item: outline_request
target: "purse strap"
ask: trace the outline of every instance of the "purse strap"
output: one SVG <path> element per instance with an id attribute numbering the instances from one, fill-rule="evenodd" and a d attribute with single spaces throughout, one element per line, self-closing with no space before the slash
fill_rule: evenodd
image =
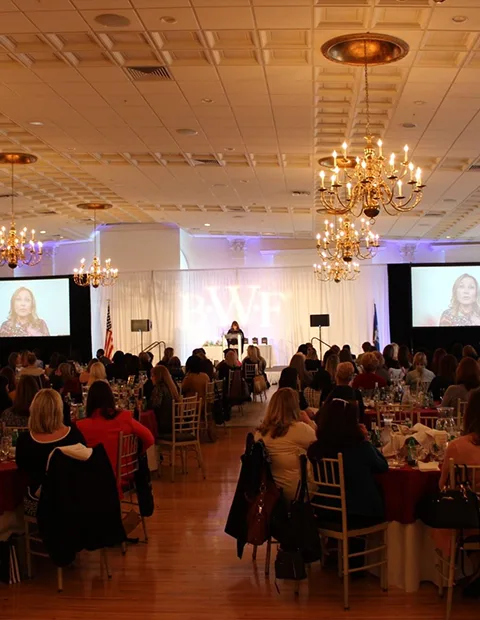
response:
<path id="1" fill-rule="evenodd" d="M 296 501 L 303 503 L 306 497 L 308 503 L 310 500 L 307 481 L 307 459 L 306 455 L 300 455 L 300 472 L 301 476 L 298 485 L 295 500 Z"/>

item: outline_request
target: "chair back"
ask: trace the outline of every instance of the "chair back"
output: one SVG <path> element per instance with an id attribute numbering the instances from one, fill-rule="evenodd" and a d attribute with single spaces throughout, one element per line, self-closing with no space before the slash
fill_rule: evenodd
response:
<path id="1" fill-rule="evenodd" d="M 460 480 L 456 474 L 459 470 L 455 468 L 456 463 L 453 458 L 449 458 L 450 486 L 454 488 L 461 482 L 468 480 L 472 489 L 478 493 L 480 493 L 480 465 L 462 465 L 458 463 L 456 464 L 460 466 Z"/>
<path id="2" fill-rule="evenodd" d="M 325 458 L 320 461 L 316 460 L 312 462 L 313 475 L 315 484 L 315 490 L 310 492 L 311 503 L 316 509 L 328 514 L 329 511 L 332 515 L 332 519 L 338 523 L 338 516 L 340 512 L 341 517 L 342 531 L 347 531 L 346 501 L 343 460 L 343 455 L 338 452 L 337 459 L 329 458 Z M 328 521 L 328 518 L 321 517 L 321 521 Z"/>
<path id="3" fill-rule="evenodd" d="M 206 413 L 210 413 L 212 409 L 214 401 L 215 401 L 215 382 L 213 381 L 208 383 L 207 383 L 206 387 L 205 400 L 205 411 Z"/>
<path id="4" fill-rule="evenodd" d="M 438 416 L 426 416 L 419 414 L 418 419 L 419 423 L 432 429 L 436 429 L 436 424 L 438 420 Z"/>
<path id="5" fill-rule="evenodd" d="M 193 440 L 198 440 L 199 434 L 199 426 L 202 403 L 202 398 L 198 399 L 196 394 L 195 396 L 184 398 L 177 402 L 173 402 L 173 420 L 172 422 L 173 438 L 181 441 L 183 437 L 191 436 Z"/>
<path id="6" fill-rule="evenodd" d="M 319 409 L 320 405 L 321 395 L 321 390 L 318 391 L 308 387 L 305 388 L 303 393 L 309 407 Z"/>
<path id="7" fill-rule="evenodd" d="M 220 401 L 223 397 L 224 381 L 222 380 L 215 380 L 214 383 L 214 390 L 215 398 Z"/>
<path id="8" fill-rule="evenodd" d="M 457 423 L 458 427 L 463 427 L 463 419 L 464 417 L 467 404 L 467 401 L 461 400 L 459 399 L 457 403 Z"/>
<path id="9" fill-rule="evenodd" d="M 268 345 L 268 338 L 266 337 L 262 337 L 261 340 L 261 344 L 264 345 Z"/>
<path id="10" fill-rule="evenodd" d="M 395 423 L 400 424 L 404 423 L 408 417 L 414 424 L 413 415 L 413 403 L 408 404 L 396 404 L 380 405 L 377 410 L 377 420 L 378 426 L 381 426 L 383 421 L 382 416 L 386 414 L 393 417 Z"/>
<path id="11" fill-rule="evenodd" d="M 246 363 L 244 365 L 245 379 L 248 381 L 253 379 L 253 378 L 259 374 L 258 364 Z"/>
<path id="12" fill-rule="evenodd" d="M 117 481 L 120 487 L 122 480 L 127 480 L 131 478 L 133 474 L 139 469 L 138 460 L 138 437 L 132 434 L 126 435 L 121 431 L 118 436 L 118 450 L 117 475 Z"/>

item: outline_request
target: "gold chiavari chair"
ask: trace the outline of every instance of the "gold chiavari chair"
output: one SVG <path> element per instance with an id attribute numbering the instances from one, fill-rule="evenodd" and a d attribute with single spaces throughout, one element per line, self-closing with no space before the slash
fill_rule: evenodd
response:
<path id="1" fill-rule="evenodd" d="M 436 424 L 438 420 L 438 416 L 432 416 L 422 415 L 421 412 L 418 416 L 418 421 L 419 423 L 432 429 L 436 429 Z"/>
<path id="2" fill-rule="evenodd" d="M 467 404 L 467 401 L 458 400 L 457 407 L 457 426 L 460 428 L 464 427 L 463 426 L 463 419 L 464 417 Z"/>
<path id="3" fill-rule="evenodd" d="M 336 539 L 338 546 L 338 563 L 339 577 L 343 578 L 344 600 L 344 608 L 349 610 L 349 578 L 352 573 L 377 567 L 381 567 L 380 578 L 380 585 L 385 592 L 388 588 L 388 544 L 387 535 L 388 523 L 385 522 L 368 527 L 357 529 L 348 529 L 345 483 L 344 478 L 343 456 L 340 452 L 337 459 L 328 458 L 313 462 L 314 481 L 317 490 L 310 492 L 311 504 L 321 512 L 319 516 L 319 532 L 321 536 Z M 353 554 L 349 553 L 349 539 L 361 537 L 366 538 L 369 534 L 383 533 L 383 542 L 378 546 Z M 354 557 L 366 556 L 374 553 L 381 553 L 381 559 L 357 568 L 350 568 L 350 559 Z M 331 518 L 331 523 L 327 522 L 327 518 Z M 328 515 L 325 519 L 321 518 L 324 515 Z"/>
<path id="4" fill-rule="evenodd" d="M 172 406 L 172 433 L 164 434 L 160 434 L 157 440 L 157 445 L 160 452 L 162 451 L 162 447 L 168 449 L 170 457 L 171 475 L 172 482 L 175 482 L 175 458 L 178 450 L 180 453 L 182 464 L 182 473 L 187 473 L 186 469 L 188 450 L 194 450 L 198 463 L 204 478 L 206 478 L 205 469 L 201 452 L 199 433 L 200 427 L 200 417 L 202 410 L 202 400 L 193 395 L 193 397 L 183 398 L 178 402 L 174 402 Z"/>
<path id="5" fill-rule="evenodd" d="M 213 418 L 213 405 L 215 401 L 215 382 L 213 381 L 206 384 L 206 390 L 204 406 L 200 421 L 200 432 L 205 434 L 211 442 L 215 442 L 217 439 L 216 427 Z"/>
<path id="6" fill-rule="evenodd" d="M 316 409 L 319 409 L 320 405 L 322 390 L 315 390 L 309 387 L 304 389 L 303 393 L 309 407 Z"/>
<path id="7" fill-rule="evenodd" d="M 439 595 L 443 596 L 443 588 L 447 586 L 447 596 L 445 620 L 450 620 L 452 610 L 453 598 L 453 590 L 455 583 L 456 560 L 457 554 L 457 546 L 460 541 L 457 530 L 452 530 L 450 537 L 450 547 L 448 556 L 443 555 L 441 551 L 437 551 L 439 562 L 437 569 L 440 574 Z M 480 465 L 474 466 L 471 465 L 462 467 L 461 476 L 461 481 L 463 482 L 468 479 L 471 487 L 478 495 L 480 491 Z M 480 529 L 464 539 L 459 549 L 460 553 L 472 552 L 480 552 Z M 454 458 L 449 459 L 449 469 L 450 487 L 454 489 L 457 485 L 457 479 Z"/>
<path id="8" fill-rule="evenodd" d="M 411 421 L 413 425 L 417 421 L 413 419 L 414 412 L 413 407 L 413 403 L 409 404 L 388 404 L 380 405 L 377 409 L 377 423 L 379 427 L 382 425 L 383 419 L 383 415 L 387 414 L 393 417 L 393 421 L 398 424 L 403 424 L 409 418 Z"/>

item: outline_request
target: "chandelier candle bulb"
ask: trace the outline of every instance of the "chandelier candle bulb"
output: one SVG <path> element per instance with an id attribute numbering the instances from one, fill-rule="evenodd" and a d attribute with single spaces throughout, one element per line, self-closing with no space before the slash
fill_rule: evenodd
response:
<path id="1" fill-rule="evenodd" d="M 408 164 L 408 155 L 409 149 L 408 145 L 405 145 L 404 148 L 404 163 L 405 165 Z"/>
<path id="2" fill-rule="evenodd" d="M 415 168 L 413 163 L 411 161 L 408 166 L 410 173 L 410 183 L 413 183 L 414 181 L 414 172 Z"/>
<path id="3" fill-rule="evenodd" d="M 402 181 L 400 180 L 399 179 L 397 183 L 398 189 L 398 194 L 397 198 L 399 199 L 403 198 L 402 191 Z"/>
<path id="4" fill-rule="evenodd" d="M 342 145 L 344 159 L 347 160 L 347 150 L 348 146 L 346 142 L 345 141 Z"/>
<path id="5" fill-rule="evenodd" d="M 350 182 L 346 184 L 347 190 L 347 196 L 349 200 L 351 199 L 352 191 L 352 184 Z"/>
<path id="6" fill-rule="evenodd" d="M 321 179 L 321 188 L 324 189 L 325 189 L 325 183 L 324 185 L 325 177 L 325 172 L 322 170 L 319 175 Z"/>
<path id="7" fill-rule="evenodd" d="M 336 177 L 337 176 L 333 175 L 331 177 L 331 188 L 334 189 L 335 185 Z"/>
<path id="8" fill-rule="evenodd" d="M 383 143 L 381 139 L 379 139 L 377 143 L 379 150 L 379 157 L 383 157 L 382 149 Z"/>
<path id="9" fill-rule="evenodd" d="M 416 173 L 416 182 L 417 188 L 421 188 L 421 169 L 419 168 L 417 168 Z"/>

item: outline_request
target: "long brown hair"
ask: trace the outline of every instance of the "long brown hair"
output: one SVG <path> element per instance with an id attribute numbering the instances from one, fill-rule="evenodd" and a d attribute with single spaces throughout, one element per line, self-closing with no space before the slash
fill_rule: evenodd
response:
<path id="1" fill-rule="evenodd" d="M 434 352 L 432 360 L 431 369 L 434 374 L 437 375 L 439 374 L 441 361 L 446 355 L 447 354 L 445 349 L 443 348 L 437 348 Z"/>
<path id="2" fill-rule="evenodd" d="M 7 366 L 0 370 L 0 375 L 4 376 L 7 379 L 8 383 L 7 388 L 8 392 L 12 392 L 15 390 L 16 386 L 16 380 L 15 373 L 12 369 L 11 367 Z"/>
<path id="3" fill-rule="evenodd" d="M 300 409 L 298 392 L 290 388 L 279 388 L 275 393 L 270 400 L 265 417 L 258 430 L 263 437 L 269 433 L 272 439 L 281 437 L 286 435 L 291 425 L 295 422 L 299 420 Z"/>
<path id="4" fill-rule="evenodd" d="M 325 403 L 317 415 L 317 441 L 309 448 L 308 453 L 309 457 L 318 459 L 325 458 L 337 458 L 337 453 L 346 451 L 366 441 L 358 422 L 358 408 L 356 402 L 349 401 L 342 399 L 334 398 Z"/>
<path id="5" fill-rule="evenodd" d="M 480 366 L 475 359 L 467 357 L 462 359 L 458 365 L 456 372 L 456 384 L 463 384 L 467 390 L 471 390 L 480 387 Z"/>
<path id="6" fill-rule="evenodd" d="M 461 283 L 465 278 L 469 278 L 474 281 L 476 290 L 476 299 L 472 306 L 473 306 L 473 310 L 476 314 L 480 314 L 479 297 L 479 288 L 477 280 L 471 275 L 467 273 L 464 273 L 456 279 L 452 289 L 452 295 L 450 303 L 450 308 L 456 316 L 458 314 L 460 309 L 460 305 L 457 298 L 457 292 L 459 287 Z"/>
<path id="7" fill-rule="evenodd" d="M 22 375 L 19 380 L 13 404 L 13 412 L 16 414 L 21 414 L 25 415 L 29 410 L 31 404 L 35 396 L 40 389 L 38 382 L 32 375 Z"/>
<path id="8" fill-rule="evenodd" d="M 464 435 L 473 435 L 472 442 L 476 445 L 480 445 L 480 389 L 476 389 L 471 391 L 466 408 L 463 421 L 463 431 Z"/>
<path id="9" fill-rule="evenodd" d="M 301 353 L 297 353 L 291 358 L 289 366 L 296 368 L 301 385 L 302 389 L 307 386 L 311 383 L 311 377 L 307 374 L 305 366 L 305 356 Z"/>

